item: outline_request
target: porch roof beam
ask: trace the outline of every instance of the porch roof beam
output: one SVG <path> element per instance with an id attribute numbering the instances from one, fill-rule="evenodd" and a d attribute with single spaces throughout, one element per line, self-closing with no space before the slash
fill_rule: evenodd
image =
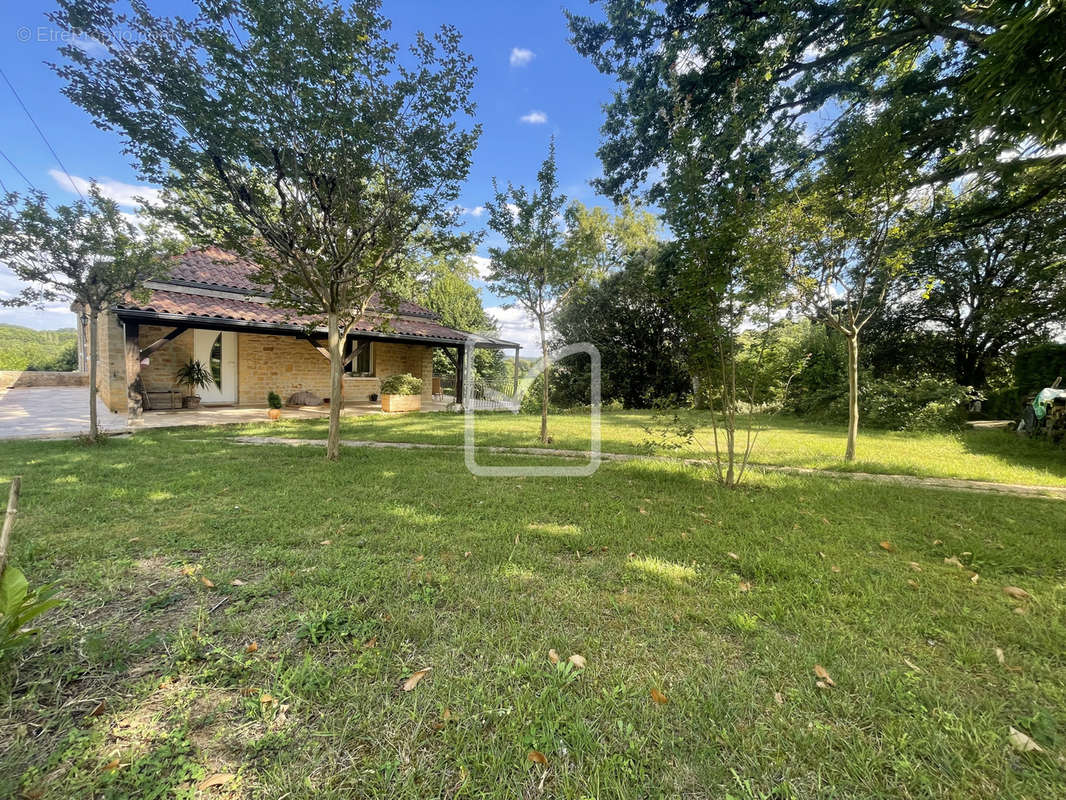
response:
<path id="1" fill-rule="evenodd" d="M 179 325 L 164 336 L 140 350 L 140 359 L 142 360 L 149 357 L 190 328 L 186 325 Z"/>

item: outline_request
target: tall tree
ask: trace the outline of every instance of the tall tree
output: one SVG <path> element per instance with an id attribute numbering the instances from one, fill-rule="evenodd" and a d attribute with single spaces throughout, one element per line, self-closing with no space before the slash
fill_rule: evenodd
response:
<path id="1" fill-rule="evenodd" d="M 501 190 L 494 180 L 495 198 L 485 203 L 489 214 L 489 227 L 503 238 L 506 246 L 490 248 L 489 287 L 498 295 L 515 298 L 516 303 L 537 325 L 542 356 L 543 376 L 541 383 L 541 442 L 546 444 L 548 437 L 547 418 L 551 367 L 549 359 L 548 340 L 551 320 L 556 311 L 575 289 L 592 274 L 598 253 L 593 239 L 583 233 L 575 238 L 567 234 L 578 230 L 574 210 L 569 208 L 564 216 L 567 200 L 558 190 L 554 138 L 547 157 L 538 171 L 537 188 L 531 191 L 509 183 L 506 190 Z"/>
<path id="2" fill-rule="evenodd" d="M 573 43 L 600 71 L 619 78 L 621 86 L 609 104 L 600 154 L 606 172 L 602 187 L 614 196 L 648 183 L 658 195 L 674 167 L 698 151 L 679 152 L 673 146 L 674 132 L 685 127 L 699 133 L 699 156 L 709 162 L 708 178 L 728 175 L 741 147 L 750 162 L 763 162 L 782 178 L 817 159 L 846 163 L 879 155 L 886 165 L 905 161 L 914 180 L 946 183 L 972 173 L 1011 203 L 999 213 L 1035 202 L 1066 187 L 1066 158 L 1059 149 L 1066 141 L 1062 119 L 1063 93 L 1061 32 L 1066 11 L 1061 2 L 1031 3 L 1003 0 L 989 2 L 871 3 L 848 0 L 794 0 L 769 2 L 647 3 L 636 0 L 602 0 L 602 18 L 569 15 Z M 850 141 L 847 132 L 858 121 L 893 133 L 873 155 Z"/>
<path id="3" fill-rule="evenodd" d="M 164 234 L 157 224 L 137 226 L 125 216 L 114 201 L 102 196 L 98 184 L 92 183 L 86 199 L 50 209 L 44 193 L 35 192 L 23 199 L 13 192 L 0 201 L 0 257 L 26 286 L 15 297 L 2 301 L 6 306 L 33 305 L 60 301 L 73 303 L 89 317 L 89 440 L 94 443 L 98 439 L 97 394 L 98 337 L 99 315 L 111 305 L 138 291 L 145 281 L 166 271 L 168 257 L 181 251 L 181 243 Z"/>
<path id="4" fill-rule="evenodd" d="M 63 30 L 96 39 L 101 48 L 63 47 L 67 63 L 56 68 L 69 98 L 92 114 L 100 127 L 119 131 L 141 174 L 164 187 L 167 216 L 195 238 L 225 245 L 259 265 L 255 280 L 267 287 L 276 306 L 295 310 L 311 327 L 326 326 L 332 379 L 327 459 L 338 459 L 344 344 L 353 326 L 373 303 L 393 300 L 411 249 L 468 251 L 469 238 L 454 235 L 459 187 L 467 175 L 480 128 L 463 126 L 475 111 L 470 98 L 475 71 L 455 28 L 443 27 L 431 38 L 419 33 L 407 54 L 386 38 L 390 25 L 376 0 L 360 0 L 349 5 L 331 0 L 197 0 L 197 14 L 191 19 L 155 17 L 142 2 L 135 2 L 129 15 L 117 13 L 111 0 L 60 0 L 60 9 L 49 17 Z"/>

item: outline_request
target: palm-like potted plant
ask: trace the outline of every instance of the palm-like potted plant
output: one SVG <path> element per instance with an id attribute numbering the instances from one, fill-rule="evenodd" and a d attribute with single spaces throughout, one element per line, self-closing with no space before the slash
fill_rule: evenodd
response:
<path id="1" fill-rule="evenodd" d="M 385 378 L 381 383 L 381 403 L 383 412 L 392 412 L 417 411 L 421 409 L 421 394 L 423 386 L 422 380 L 409 374 L 397 374 Z"/>
<path id="2" fill-rule="evenodd" d="M 198 360 L 191 359 L 176 372 L 176 381 L 179 386 L 187 387 L 189 393 L 183 397 L 182 404 L 184 408 L 194 409 L 200 407 L 201 397 L 196 393 L 198 389 L 203 389 L 213 385 L 214 381 L 208 369 Z"/>

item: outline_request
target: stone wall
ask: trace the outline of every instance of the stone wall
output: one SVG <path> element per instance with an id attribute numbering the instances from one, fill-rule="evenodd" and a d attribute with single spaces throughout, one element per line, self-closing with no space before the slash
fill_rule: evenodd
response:
<path id="1" fill-rule="evenodd" d="M 101 399 L 108 408 L 117 413 L 125 413 L 127 409 L 127 384 L 126 377 L 124 331 L 122 325 L 112 313 L 105 312 L 100 315 L 98 322 L 98 336 L 100 351 L 100 358 L 97 364 L 97 388 Z M 91 342 L 86 341 L 86 358 L 91 357 Z"/>
<path id="2" fill-rule="evenodd" d="M 324 398 L 329 396 L 329 362 L 308 340 L 290 336 L 276 336 L 256 334 L 238 334 L 238 403 L 244 405 L 266 405 L 268 392 L 275 390 L 285 402 L 295 391 L 306 390 Z"/>
<path id="3" fill-rule="evenodd" d="M 0 374 L 0 389 L 73 386 L 88 386 L 88 374 L 84 372 L 65 372 L 2 370 Z"/>

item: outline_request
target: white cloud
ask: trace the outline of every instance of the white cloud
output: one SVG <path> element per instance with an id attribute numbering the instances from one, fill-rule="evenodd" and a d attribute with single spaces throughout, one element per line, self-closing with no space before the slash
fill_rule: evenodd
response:
<path id="1" fill-rule="evenodd" d="M 544 112 L 537 110 L 533 110 L 521 117 L 520 121 L 527 124 L 544 124 L 548 122 L 548 116 Z"/>
<path id="2" fill-rule="evenodd" d="M 510 54 L 509 62 L 512 67 L 520 67 L 528 65 L 535 57 L 535 53 L 529 49 L 514 47 Z"/>
<path id="3" fill-rule="evenodd" d="M 467 261 L 477 271 L 477 277 L 481 280 L 486 280 L 489 273 L 490 259 L 486 257 L 477 255 L 469 255 Z"/>
<path id="4" fill-rule="evenodd" d="M 134 207 L 139 205 L 136 197 L 141 197 L 151 204 L 158 203 L 161 191 L 155 187 L 135 185 L 109 179 L 96 180 L 102 195 L 125 207 Z M 88 195 L 91 184 L 90 180 L 74 175 L 69 177 L 59 169 L 52 169 L 48 172 L 59 187 L 73 194 L 72 184 L 84 195 Z"/>
<path id="5" fill-rule="evenodd" d="M 520 209 L 516 204 L 512 203 L 507 203 L 505 206 L 510 213 L 513 218 L 517 221 L 520 213 Z"/>
<path id="6" fill-rule="evenodd" d="M 518 308 L 505 308 L 501 306 L 495 306 L 484 309 L 487 313 L 497 320 L 499 329 L 499 338 L 521 344 L 523 351 L 527 354 L 539 354 L 540 347 L 538 331 L 524 311 Z"/>
<path id="7" fill-rule="evenodd" d="M 464 215 L 468 215 L 477 218 L 481 217 L 485 212 L 486 210 L 484 206 L 477 206 L 473 208 L 462 207 L 459 212 Z"/>

